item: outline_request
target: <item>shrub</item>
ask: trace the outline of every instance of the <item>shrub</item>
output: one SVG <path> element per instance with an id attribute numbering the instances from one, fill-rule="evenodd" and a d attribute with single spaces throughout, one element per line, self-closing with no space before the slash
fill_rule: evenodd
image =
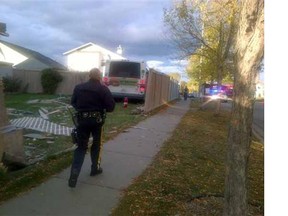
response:
<path id="1" fill-rule="evenodd" d="M 5 179 L 5 178 L 7 174 L 7 168 L 1 161 L 0 163 L 0 181 L 1 179 Z"/>
<path id="2" fill-rule="evenodd" d="M 4 92 L 18 92 L 20 90 L 21 86 L 21 80 L 19 80 L 19 79 L 8 76 L 4 77 L 1 79 L 3 80 Z"/>
<path id="3" fill-rule="evenodd" d="M 50 94 L 54 94 L 57 88 L 59 83 L 63 80 L 63 78 L 60 73 L 56 70 L 51 68 L 46 69 L 42 70 L 41 81 L 42 86 L 43 90 L 43 93 Z"/>

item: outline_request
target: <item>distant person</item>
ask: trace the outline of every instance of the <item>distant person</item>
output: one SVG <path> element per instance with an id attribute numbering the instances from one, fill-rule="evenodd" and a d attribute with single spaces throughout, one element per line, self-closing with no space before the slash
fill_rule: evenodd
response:
<path id="1" fill-rule="evenodd" d="M 184 100 L 187 100 L 189 90 L 188 92 L 188 90 L 187 86 L 185 86 L 184 91 Z"/>
<path id="2" fill-rule="evenodd" d="M 69 187 L 75 188 L 78 179 L 88 146 L 88 143 L 91 133 L 93 138 L 93 142 L 90 150 L 91 164 L 92 162 L 90 176 L 94 176 L 103 172 L 102 168 L 100 166 L 101 155 L 101 151 L 102 145 L 101 146 L 102 129 L 105 119 L 105 113 L 114 111 L 115 106 L 115 102 L 110 91 L 106 86 L 101 84 L 101 74 L 100 69 L 94 68 L 90 70 L 89 76 L 90 80 L 86 82 L 78 85 L 74 88 L 74 90 L 71 101 L 71 105 L 75 108 L 77 118 L 77 147 L 74 152 L 74 155 L 71 170 L 70 177 L 68 183 Z"/>

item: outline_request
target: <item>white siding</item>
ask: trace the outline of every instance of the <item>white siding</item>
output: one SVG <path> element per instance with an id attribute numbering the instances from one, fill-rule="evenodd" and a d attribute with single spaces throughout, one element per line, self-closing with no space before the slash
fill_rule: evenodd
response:
<path id="1" fill-rule="evenodd" d="M 67 64 L 69 69 L 75 71 L 77 71 L 86 72 L 95 67 L 100 68 L 98 69 L 103 70 L 102 65 L 101 66 L 102 61 L 110 60 L 114 60 L 125 59 L 125 58 L 119 55 L 94 44 L 92 44 L 88 46 L 74 51 L 67 54 Z"/>
<path id="2" fill-rule="evenodd" d="M 257 83 L 256 85 L 256 89 L 255 96 L 257 99 L 264 98 L 264 84 L 260 83 Z"/>
<path id="3" fill-rule="evenodd" d="M 68 67 L 71 70 L 85 72 L 86 70 L 86 72 L 95 67 L 99 68 L 101 64 L 100 61 L 100 54 L 95 52 L 95 53 L 84 52 L 78 51 L 80 52 L 75 52 L 70 54 L 67 59 Z"/>
<path id="4" fill-rule="evenodd" d="M 13 63 L 13 66 L 18 64 L 28 59 L 28 58 L 21 54 L 8 47 L 0 42 L 0 47 L 2 51 L 2 54 L 0 51 L 0 61 L 9 62 L 9 63 Z"/>

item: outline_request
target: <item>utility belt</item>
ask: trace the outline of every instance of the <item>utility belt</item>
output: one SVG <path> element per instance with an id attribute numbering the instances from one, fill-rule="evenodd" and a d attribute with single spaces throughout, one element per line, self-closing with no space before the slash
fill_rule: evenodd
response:
<path id="1" fill-rule="evenodd" d="M 106 115 L 105 109 L 103 112 L 95 111 L 80 111 L 73 114 L 72 114 L 71 110 L 72 119 L 75 126 L 75 128 L 73 128 L 71 133 L 72 141 L 74 144 L 78 145 L 79 141 L 79 133 L 77 129 L 78 125 L 78 121 L 81 120 L 79 121 L 86 119 L 95 119 L 96 123 L 103 125 L 105 121 Z"/>
<path id="2" fill-rule="evenodd" d="M 104 122 L 106 116 L 105 113 L 97 111 L 80 111 L 79 113 L 78 111 L 76 115 L 78 119 L 91 119 L 89 118 L 95 119 L 97 123 L 101 123 Z"/>

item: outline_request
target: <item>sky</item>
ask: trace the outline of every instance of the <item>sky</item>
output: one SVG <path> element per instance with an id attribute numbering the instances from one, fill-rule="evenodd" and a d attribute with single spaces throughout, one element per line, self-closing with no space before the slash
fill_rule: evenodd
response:
<path id="1" fill-rule="evenodd" d="M 117 46 L 121 45 L 123 49 L 123 56 L 130 60 L 137 60 L 146 61 L 149 67 L 154 68 L 164 73 L 177 72 L 181 73 L 182 79 L 187 81 L 187 76 L 185 70 L 187 64 L 187 60 L 180 60 L 177 55 L 177 50 L 171 46 L 164 24 L 163 17 L 163 9 L 172 7 L 172 0 L 1 0 L 0 9 L 0 22 L 6 23 L 7 31 L 10 37 L 1 37 L 1 39 L 36 51 L 65 65 L 67 61 L 63 53 L 87 43 L 92 42 L 116 53 Z"/>

